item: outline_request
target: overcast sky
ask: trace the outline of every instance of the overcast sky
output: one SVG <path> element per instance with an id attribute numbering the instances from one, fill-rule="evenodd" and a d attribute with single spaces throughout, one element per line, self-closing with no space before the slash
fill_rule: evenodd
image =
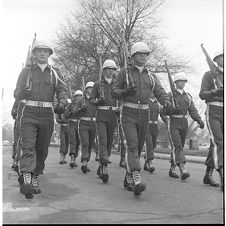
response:
<path id="1" fill-rule="evenodd" d="M 5 87 L 3 103 L 4 111 L 10 112 L 13 101 L 12 92 L 15 88 L 18 76 L 26 57 L 28 47 L 31 43 L 35 32 L 40 36 L 49 40 L 53 39 L 59 24 L 65 20 L 70 12 L 76 4 L 76 0 L 0 0 L 1 4 L 0 18 L 1 24 L 1 62 L 4 62 L 1 66 L 1 86 Z M 208 68 L 203 54 L 199 45 L 203 42 L 211 57 L 216 49 L 223 48 L 223 17 L 222 0 L 166 0 L 160 13 L 160 17 L 163 19 L 162 23 L 161 32 L 168 37 L 166 41 L 166 45 L 173 49 L 179 46 L 179 50 L 183 53 L 193 58 L 196 67 L 199 84 L 203 74 Z"/>

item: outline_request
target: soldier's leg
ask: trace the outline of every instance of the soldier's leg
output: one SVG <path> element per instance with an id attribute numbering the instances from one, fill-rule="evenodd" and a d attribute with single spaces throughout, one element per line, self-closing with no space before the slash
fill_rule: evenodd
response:
<path id="1" fill-rule="evenodd" d="M 66 146 L 65 155 L 69 154 L 68 153 L 69 145 L 69 137 L 68 128 L 66 128 L 65 133 L 65 142 Z"/>
<path id="2" fill-rule="evenodd" d="M 119 166 L 124 167 L 125 169 L 126 165 L 125 159 L 126 151 L 125 142 L 122 130 L 122 126 L 120 122 L 119 127 L 119 146 L 120 150 L 119 148 L 120 154 L 120 161 Z"/>
<path id="3" fill-rule="evenodd" d="M 80 142 L 80 140 L 78 128 L 77 126 L 75 133 L 76 135 L 76 147 L 75 151 L 76 149 L 75 154 L 76 159 L 78 156 L 78 154 L 81 140 Z"/>
<path id="4" fill-rule="evenodd" d="M 89 134 L 89 148 L 88 146 L 89 154 L 89 159 L 90 161 L 91 153 L 92 149 L 95 145 L 96 131 L 95 124 L 91 125 L 93 124 L 90 125 Z"/>
<path id="5" fill-rule="evenodd" d="M 66 144 L 64 131 L 63 126 L 60 126 L 60 164 L 63 164 L 64 162 L 65 154 Z"/>
<path id="6" fill-rule="evenodd" d="M 75 122 L 73 122 L 69 121 L 69 136 L 70 150 L 69 154 L 70 156 L 73 155 L 75 156 L 76 150 L 76 135 Z"/>

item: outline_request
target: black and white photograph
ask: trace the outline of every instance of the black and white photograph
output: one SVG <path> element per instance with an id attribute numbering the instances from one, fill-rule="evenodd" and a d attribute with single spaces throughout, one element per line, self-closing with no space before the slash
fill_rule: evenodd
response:
<path id="1" fill-rule="evenodd" d="M 12 224 L 187 224 L 225 224 L 224 151 L 224 0 L 0 0 L 1 41 L 1 89 L 0 112 L 2 131 L 0 159 L 2 163 L 1 180 L 2 214 L 0 221 L 3 225 Z"/>

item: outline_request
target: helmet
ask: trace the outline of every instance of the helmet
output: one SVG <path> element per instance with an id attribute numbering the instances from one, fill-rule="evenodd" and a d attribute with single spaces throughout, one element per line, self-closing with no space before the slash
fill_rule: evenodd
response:
<path id="1" fill-rule="evenodd" d="M 188 81 L 186 76 L 184 72 L 179 72 L 181 73 L 177 73 L 174 78 L 174 84 L 175 82 L 180 80 L 181 81 L 186 81 L 187 82 Z"/>
<path id="2" fill-rule="evenodd" d="M 107 60 L 103 63 L 103 68 L 101 69 L 108 68 L 112 68 L 116 70 L 117 68 L 116 63 L 112 60 L 109 59 Z"/>
<path id="3" fill-rule="evenodd" d="M 43 48 L 51 50 L 50 51 L 50 55 L 54 54 L 53 53 L 53 50 L 50 44 L 47 42 L 43 40 L 36 40 L 36 43 L 35 41 L 34 45 L 32 49 L 32 54 L 33 52 L 36 48 Z"/>
<path id="4" fill-rule="evenodd" d="M 223 55 L 223 51 L 219 50 L 214 53 L 213 61 L 215 61 L 216 57 L 221 56 L 219 55 Z"/>
<path id="5" fill-rule="evenodd" d="M 89 87 L 93 88 L 92 87 L 94 86 L 94 82 L 91 81 L 87 83 L 85 87 L 85 89 Z"/>
<path id="6" fill-rule="evenodd" d="M 67 99 L 68 104 L 72 103 L 71 99 Z"/>
<path id="7" fill-rule="evenodd" d="M 83 93 L 81 90 L 76 90 L 73 94 L 74 97 L 78 95 L 81 95 L 82 97 Z"/>
<path id="8" fill-rule="evenodd" d="M 134 44 L 133 45 L 131 49 L 131 56 L 137 52 L 147 53 L 149 56 L 150 51 L 148 46 L 143 42 L 137 42 Z"/>

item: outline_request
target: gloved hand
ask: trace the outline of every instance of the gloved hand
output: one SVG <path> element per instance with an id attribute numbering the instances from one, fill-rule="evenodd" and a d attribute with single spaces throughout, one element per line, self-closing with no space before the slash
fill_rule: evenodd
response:
<path id="1" fill-rule="evenodd" d="M 13 108 L 11 112 L 11 115 L 13 118 L 15 120 L 17 116 L 17 109 L 15 108 Z"/>
<path id="2" fill-rule="evenodd" d="M 134 96 L 136 94 L 137 90 L 137 86 L 131 86 L 126 88 L 122 90 L 121 91 L 121 95 L 124 96 Z"/>
<path id="3" fill-rule="evenodd" d="M 25 99 L 31 96 L 32 95 L 32 91 L 27 89 L 26 87 L 23 87 L 20 92 L 19 97 L 21 99 Z"/>
<path id="4" fill-rule="evenodd" d="M 200 129 L 203 129 L 204 127 L 204 122 L 200 119 L 198 122 Z"/>
<path id="5" fill-rule="evenodd" d="M 212 89 L 211 91 L 211 95 L 216 96 L 223 97 L 223 93 L 224 89 L 223 88 L 219 88 L 217 89 Z"/>
<path id="6" fill-rule="evenodd" d="M 58 114 L 63 114 L 65 110 L 64 105 L 63 103 L 59 102 L 54 110 L 55 113 Z"/>
<path id="7" fill-rule="evenodd" d="M 96 101 L 95 102 L 96 107 L 97 106 L 101 106 L 105 104 L 105 99 L 100 99 Z"/>

